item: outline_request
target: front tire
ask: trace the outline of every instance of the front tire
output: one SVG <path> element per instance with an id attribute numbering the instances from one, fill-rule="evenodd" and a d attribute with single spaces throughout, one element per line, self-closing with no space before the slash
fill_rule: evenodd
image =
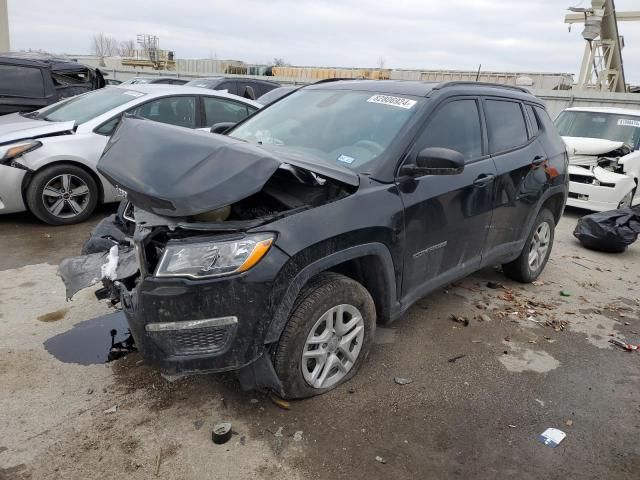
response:
<path id="1" fill-rule="evenodd" d="M 26 201 L 30 211 L 41 220 L 51 225 L 64 225 L 78 223 L 88 218 L 94 210 L 98 202 L 98 188 L 92 176 L 82 168 L 67 164 L 59 164 L 45 168 L 35 174 L 27 188 Z"/>
<path id="2" fill-rule="evenodd" d="M 359 283 L 343 275 L 328 272 L 317 275 L 300 293 L 288 322 L 277 345 L 273 358 L 274 367 L 283 385 L 285 398 L 304 398 L 325 393 L 353 377 L 367 357 L 373 341 L 376 325 L 376 312 L 374 303 L 368 291 Z"/>
<path id="3" fill-rule="evenodd" d="M 548 209 L 544 209 L 538 214 L 524 247 L 519 257 L 513 261 L 503 265 L 503 272 L 511 279 L 524 283 L 530 283 L 537 279 L 544 269 L 549 258 L 553 245 L 555 229 L 555 220 L 553 215 Z"/>

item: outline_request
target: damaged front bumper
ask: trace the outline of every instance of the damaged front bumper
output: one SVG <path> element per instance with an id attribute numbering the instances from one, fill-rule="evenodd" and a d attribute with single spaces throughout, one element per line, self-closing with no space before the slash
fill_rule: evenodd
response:
<path id="1" fill-rule="evenodd" d="M 7 165 L 0 165 L 0 214 L 26 211 L 26 207 L 23 198 L 21 188 L 24 178 L 27 173 L 26 169 L 17 168 Z"/>
<path id="2" fill-rule="evenodd" d="M 100 246 L 105 238 L 95 236 L 106 234 L 106 246 L 117 247 L 120 261 L 112 279 L 101 278 L 100 265 L 108 263 L 109 255 L 106 251 L 63 260 L 58 271 L 67 286 L 68 298 L 85 286 L 102 281 L 111 293 L 112 301 L 119 301 L 126 317 L 137 348 L 147 364 L 170 376 L 231 371 L 236 371 L 244 389 L 265 388 L 281 393 L 282 386 L 271 364 L 264 340 L 275 309 L 277 293 L 273 280 L 291 258 L 276 247 L 272 248 L 256 266 L 243 273 L 220 277 L 201 279 L 170 277 L 157 277 L 147 272 L 144 255 L 139 252 L 144 248 L 136 235 L 135 249 L 125 243 L 134 241 L 125 233 L 126 224 L 114 228 L 114 220 L 111 216 L 96 227 L 87 245 Z"/>
<path id="3" fill-rule="evenodd" d="M 586 168 L 580 166 L 570 165 L 569 170 L 570 179 L 569 196 L 567 202 L 569 206 L 588 209 L 594 211 L 607 211 L 617 209 L 624 197 L 635 188 L 635 181 L 629 176 L 612 172 L 600 167 Z"/>

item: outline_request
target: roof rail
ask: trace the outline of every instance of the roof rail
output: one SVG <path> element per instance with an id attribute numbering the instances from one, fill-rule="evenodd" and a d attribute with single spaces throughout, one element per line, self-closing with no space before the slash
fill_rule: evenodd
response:
<path id="1" fill-rule="evenodd" d="M 315 85 L 325 83 L 340 81 L 353 80 L 362 80 L 365 78 L 325 78 L 327 79 L 322 79 L 315 82 L 311 83 L 311 85 Z"/>
<path id="2" fill-rule="evenodd" d="M 525 93 L 531 93 L 530 91 L 523 87 L 518 86 L 501 84 L 485 82 L 465 81 L 449 81 L 440 83 L 433 88 L 433 90 L 438 90 L 444 88 L 463 85 L 470 86 L 479 86 L 493 88 L 501 88 L 514 90 L 519 91 Z"/>

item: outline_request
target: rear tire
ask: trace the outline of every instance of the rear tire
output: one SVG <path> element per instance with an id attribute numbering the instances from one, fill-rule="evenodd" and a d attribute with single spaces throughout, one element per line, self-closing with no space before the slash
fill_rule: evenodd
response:
<path id="1" fill-rule="evenodd" d="M 527 239 L 524 247 L 519 257 L 513 261 L 503 265 L 503 272 L 510 278 L 522 283 L 530 283 L 537 279 L 544 269 L 551 253 L 554 239 L 555 221 L 553 214 L 547 209 L 542 209 L 534 222 L 533 227 Z"/>
<path id="2" fill-rule="evenodd" d="M 374 339 L 376 324 L 376 309 L 370 294 L 361 284 L 343 275 L 327 272 L 318 275 L 303 289 L 298 298 L 273 355 L 274 367 L 283 385 L 285 398 L 305 398 L 324 393 L 347 381 L 354 376 L 367 357 Z"/>
<path id="3" fill-rule="evenodd" d="M 32 213 L 41 220 L 51 225 L 65 225 L 82 222 L 92 214 L 98 202 L 98 188 L 94 179 L 88 172 L 78 166 L 66 164 L 59 164 L 47 167 L 37 172 L 31 180 L 26 192 L 26 203 Z"/>

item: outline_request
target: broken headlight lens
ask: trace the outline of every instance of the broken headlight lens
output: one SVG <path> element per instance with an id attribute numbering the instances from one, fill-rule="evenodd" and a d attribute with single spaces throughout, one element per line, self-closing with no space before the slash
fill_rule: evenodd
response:
<path id="1" fill-rule="evenodd" d="M 42 146 L 41 142 L 34 140 L 30 140 L 8 145 L 6 146 L 0 147 L 0 164 L 8 164 L 12 161 L 26 153 L 30 152 Z"/>
<path id="2" fill-rule="evenodd" d="M 256 234 L 236 240 L 214 242 L 167 245 L 155 272 L 155 276 L 165 277 L 170 276 L 195 278 L 199 279 L 243 272 L 250 269 L 262 259 L 271 246 L 275 237 L 271 234 Z"/>

